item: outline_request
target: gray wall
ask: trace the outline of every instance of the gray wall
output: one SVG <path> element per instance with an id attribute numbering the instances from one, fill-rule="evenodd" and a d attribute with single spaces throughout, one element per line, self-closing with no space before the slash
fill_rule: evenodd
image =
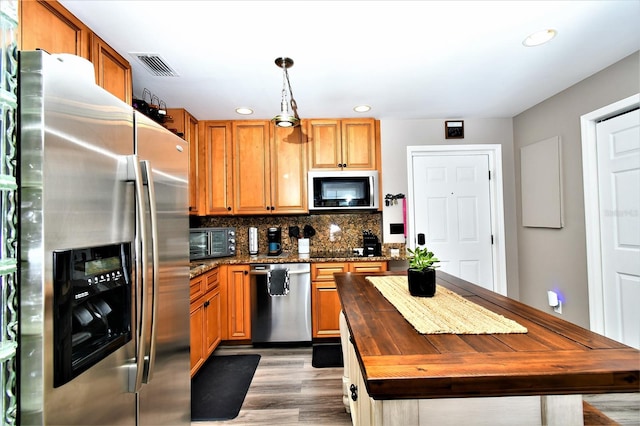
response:
<path id="1" fill-rule="evenodd" d="M 520 301 L 549 312 L 545 290 L 558 288 L 565 299 L 562 318 L 589 329 L 588 293 L 581 143 L 580 116 L 640 92 L 640 52 L 628 57 L 535 106 L 513 118 L 514 139 L 517 234 L 519 266 Z M 562 229 L 522 228 L 520 181 L 520 148 L 553 136 L 560 136 L 562 149 L 562 172 L 564 220 L 565 225 Z"/>
<path id="2" fill-rule="evenodd" d="M 408 196 L 407 167 L 407 146 L 430 145 L 493 144 L 502 145 L 504 207 L 506 242 L 508 295 L 513 298 L 519 298 L 518 274 L 518 264 L 515 201 L 513 131 L 511 118 L 497 119 L 464 119 L 465 139 L 445 139 L 444 132 L 444 119 L 386 120 L 381 118 L 382 169 L 383 195 L 403 193 Z M 404 242 L 404 235 L 390 234 L 389 223 L 402 223 L 402 206 L 398 205 L 383 208 L 383 242 L 388 243 Z"/>

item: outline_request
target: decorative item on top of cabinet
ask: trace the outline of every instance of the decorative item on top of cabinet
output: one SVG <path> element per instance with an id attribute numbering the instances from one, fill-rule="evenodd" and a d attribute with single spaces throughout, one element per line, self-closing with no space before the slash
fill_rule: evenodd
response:
<path id="1" fill-rule="evenodd" d="M 308 119 L 307 132 L 310 141 L 309 152 L 309 170 L 327 170 L 334 169 L 341 170 L 346 168 L 352 170 L 378 170 L 380 166 L 380 152 L 379 139 L 376 120 L 372 118 L 364 118 L 360 119 Z"/>
<path id="2" fill-rule="evenodd" d="M 177 134 L 189 143 L 189 215 L 199 215 L 199 200 L 201 197 L 199 190 L 204 189 L 204 182 L 200 182 L 205 178 L 200 169 L 198 122 L 187 110 L 180 108 L 167 108 L 167 118 L 165 122 L 165 127 Z"/>
<path id="3" fill-rule="evenodd" d="M 354 262 L 323 262 L 311 264 L 312 298 L 312 334 L 313 338 L 334 338 L 340 336 L 339 321 L 339 314 L 341 310 L 341 306 L 337 291 L 334 277 L 334 273 L 347 272 L 382 272 L 388 270 L 388 263 L 385 261 L 376 262 L 370 261 Z"/>
<path id="4" fill-rule="evenodd" d="M 222 336 L 222 296 L 219 275 L 219 268 L 215 268 L 207 273 L 191 279 L 190 284 L 190 334 L 191 374 L 192 378 L 219 344 Z"/>

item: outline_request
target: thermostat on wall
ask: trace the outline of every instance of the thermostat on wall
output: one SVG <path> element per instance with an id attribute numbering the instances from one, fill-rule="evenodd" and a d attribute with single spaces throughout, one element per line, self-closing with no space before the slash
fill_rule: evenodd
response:
<path id="1" fill-rule="evenodd" d="M 461 119 L 456 121 L 445 121 L 445 138 L 447 139 L 464 138 L 464 123 Z"/>

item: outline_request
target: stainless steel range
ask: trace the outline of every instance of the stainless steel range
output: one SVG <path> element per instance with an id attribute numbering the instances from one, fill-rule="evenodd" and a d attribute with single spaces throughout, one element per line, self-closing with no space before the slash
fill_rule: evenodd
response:
<path id="1" fill-rule="evenodd" d="M 250 271 L 251 280 L 252 328 L 252 343 L 268 343 L 311 342 L 312 338 L 311 317 L 311 298 L 310 265 L 306 263 L 286 263 L 282 264 L 252 264 Z"/>

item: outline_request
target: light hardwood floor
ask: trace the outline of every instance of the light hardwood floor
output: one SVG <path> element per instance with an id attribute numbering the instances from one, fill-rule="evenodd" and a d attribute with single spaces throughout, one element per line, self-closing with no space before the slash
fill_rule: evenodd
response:
<path id="1" fill-rule="evenodd" d="M 193 422 L 192 426 L 221 425 L 295 425 L 302 424 L 325 425 L 351 425 L 350 415 L 345 411 L 342 399 L 342 368 L 315 368 L 311 366 L 312 356 L 312 347 L 293 347 L 260 348 L 227 346 L 217 348 L 213 355 L 225 355 L 255 353 L 261 354 L 260 362 L 238 417 L 230 421 L 212 422 Z"/>
<path id="2" fill-rule="evenodd" d="M 261 359 L 238 417 L 232 420 L 215 422 L 192 422 L 192 426 L 235 425 L 250 425 L 255 426 L 312 424 L 317 425 L 351 425 L 350 415 L 345 412 L 342 400 L 342 368 L 315 368 L 311 366 L 312 350 L 310 346 L 302 347 L 253 348 L 249 346 L 226 346 L 217 348 L 214 355 L 225 355 L 255 353 L 261 354 Z M 626 394 L 586 395 L 584 399 L 620 425 L 629 426 L 640 426 L 640 393 Z"/>
<path id="3" fill-rule="evenodd" d="M 584 395 L 583 399 L 598 409 L 611 419 L 621 425 L 628 426 L 640 426 L 640 393 L 630 393 L 628 394 L 612 394 L 590 395 Z"/>

